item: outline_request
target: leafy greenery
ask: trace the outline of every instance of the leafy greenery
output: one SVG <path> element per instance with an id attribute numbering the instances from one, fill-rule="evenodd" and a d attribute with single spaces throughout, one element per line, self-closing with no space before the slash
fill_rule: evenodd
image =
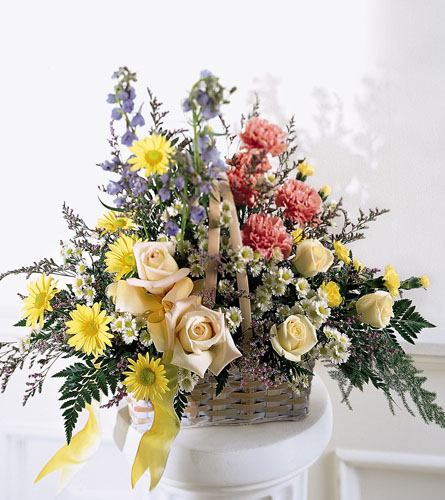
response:
<path id="1" fill-rule="evenodd" d="M 410 299 L 402 299 L 395 302 L 393 308 L 394 316 L 390 322 L 391 326 L 402 336 L 404 340 L 412 344 L 415 343 L 413 339 L 417 339 L 417 335 L 423 328 L 434 328 L 435 326 L 423 318 L 415 309 L 415 307 Z"/>
<path id="2" fill-rule="evenodd" d="M 186 397 L 192 393 L 186 392 L 182 392 L 178 390 L 174 399 L 174 408 L 179 420 L 181 420 L 186 406 L 188 402 Z"/>

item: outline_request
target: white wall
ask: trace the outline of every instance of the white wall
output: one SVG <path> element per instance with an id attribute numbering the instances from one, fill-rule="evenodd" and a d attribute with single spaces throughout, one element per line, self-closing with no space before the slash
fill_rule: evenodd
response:
<path id="1" fill-rule="evenodd" d="M 443 260 L 445 200 L 444 140 L 445 33 L 443 29 L 445 6 L 441 1 L 282 1 L 169 2 L 131 1 L 22 1 L 0 3 L 0 94 L 1 98 L 0 137 L 2 167 L 0 272 L 58 253 L 58 240 L 68 236 L 59 212 L 64 199 L 92 225 L 102 212 L 96 198 L 98 185 L 109 179 L 95 164 L 107 158 L 108 121 L 111 108 L 104 100 L 111 87 L 110 74 L 120 65 L 127 65 L 139 74 L 138 90 L 141 98 L 147 83 L 172 111 L 171 120 L 184 121 L 179 102 L 203 67 L 215 72 L 227 86 L 237 85 L 239 89 L 227 111 L 228 121 L 236 125 L 240 113 L 249 109 L 255 90 L 260 96 L 265 117 L 282 124 L 295 113 L 302 151 L 317 169 L 314 185 L 332 184 L 334 198 L 343 197 L 348 208 L 384 206 L 393 210 L 373 226 L 366 241 L 353 245 L 358 257 L 366 264 L 382 268 L 389 262 L 404 276 L 429 274 L 432 284 L 427 294 L 422 289 L 412 293 L 422 313 L 440 328 L 434 333 L 427 332 L 417 352 L 440 356 L 426 358 L 431 387 L 441 391 L 444 385 L 443 359 L 437 345 L 444 333 L 442 284 L 445 279 Z M 333 455 L 337 453 L 340 473 L 352 464 L 362 474 L 345 476 L 361 482 L 362 499 L 375 498 L 368 492 L 378 484 L 407 484 L 411 494 L 423 485 L 430 499 L 438 499 L 436 478 L 443 482 L 444 433 L 402 414 L 391 418 L 382 399 L 370 391 L 355 396 L 353 413 L 339 406 L 336 388 L 329 383 L 335 405 L 335 431 L 330 451 L 313 470 L 312 499 L 333 498 L 338 474 Z M 14 454 L 9 470 L 0 466 L 7 479 L 13 478 L 10 492 L 0 491 L 0 500 L 51 498 L 49 483 L 32 487 L 14 478 L 34 476 L 56 443 L 45 430 L 63 438 L 56 402 L 44 395 L 23 412 L 20 407 L 23 378 L 19 378 L 0 401 L 1 435 Z M 101 456 L 65 498 L 97 499 L 94 471 L 119 482 L 110 485 L 123 499 L 126 485 L 114 473 L 126 467 L 108 443 Z M 0 335 L 11 336 L 11 316 L 18 315 L 21 305 L 14 292 L 25 290 L 23 279 L 9 278 L 0 283 Z M 403 477 L 387 469 L 387 460 L 407 465 Z M 354 454 L 354 450 L 366 452 L 366 457 Z"/>

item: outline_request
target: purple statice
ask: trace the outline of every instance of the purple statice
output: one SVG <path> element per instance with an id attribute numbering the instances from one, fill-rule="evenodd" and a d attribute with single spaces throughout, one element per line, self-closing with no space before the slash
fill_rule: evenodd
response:
<path id="1" fill-rule="evenodd" d="M 130 124 L 132 127 L 143 126 L 145 125 L 145 121 L 143 117 L 140 112 L 139 112 L 135 114 L 131 120 Z"/>
<path id="2" fill-rule="evenodd" d="M 128 147 L 131 146 L 134 141 L 138 139 L 136 135 L 133 133 L 131 129 L 128 129 L 123 135 L 121 139 L 121 143 L 126 146 Z"/>
<path id="3" fill-rule="evenodd" d="M 171 236 L 175 236 L 179 233 L 179 229 L 178 225 L 174 222 L 172 221 L 168 221 L 165 226 L 165 230 L 167 235 Z"/>
<path id="4" fill-rule="evenodd" d="M 171 193 L 169 189 L 164 187 L 159 190 L 159 196 L 162 202 L 169 200 L 171 196 Z"/>
<path id="5" fill-rule="evenodd" d="M 181 192 L 184 187 L 185 183 L 184 177 L 183 176 L 179 176 L 174 179 L 174 184 L 177 190 Z"/>
<path id="6" fill-rule="evenodd" d="M 118 108 L 113 108 L 111 115 L 112 119 L 117 121 L 118 119 L 119 121 L 122 117 L 122 113 L 120 109 Z"/>
<path id="7" fill-rule="evenodd" d="M 200 206 L 193 206 L 190 213 L 190 217 L 193 223 L 198 224 L 203 220 L 206 214 L 204 207 Z"/>

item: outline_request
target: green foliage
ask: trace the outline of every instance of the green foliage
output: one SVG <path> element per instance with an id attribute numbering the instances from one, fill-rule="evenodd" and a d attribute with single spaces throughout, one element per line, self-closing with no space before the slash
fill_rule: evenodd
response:
<path id="1" fill-rule="evenodd" d="M 229 375 L 228 366 L 227 366 L 218 374 L 220 375 L 215 376 L 217 382 L 216 389 L 216 396 L 218 396 L 222 391 L 227 383 Z"/>
<path id="2" fill-rule="evenodd" d="M 106 396 L 110 393 L 115 394 L 118 381 L 118 377 L 114 372 L 116 366 L 115 362 L 111 360 L 107 363 L 103 363 L 99 368 L 95 367 L 91 360 L 87 360 L 85 364 L 78 362 L 71 366 L 53 375 L 53 377 L 66 379 L 59 390 L 60 394 L 59 400 L 62 401 L 61 408 L 63 410 L 64 424 L 67 442 L 69 445 L 80 412 L 84 409 L 86 404 L 91 404 L 93 398 L 100 403 L 101 393 Z"/>
<path id="3" fill-rule="evenodd" d="M 402 299 L 395 302 L 393 308 L 394 316 L 390 322 L 391 326 L 401 335 L 404 340 L 412 344 L 415 343 L 413 339 L 417 339 L 417 335 L 423 328 L 434 328 L 435 326 L 424 319 L 415 309 L 415 307 L 410 299 Z"/>
<path id="4" fill-rule="evenodd" d="M 188 392 L 182 392 L 178 390 L 174 399 L 174 408 L 179 420 L 181 420 L 184 412 L 184 410 L 187 404 L 187 396 L 191 394 Z"/>
<path id="5" fill-rule="evenodd" d="M 26 319 L 21 319 L 21 320 L 14 324 L 13 326 L 16 327 L 25 327 L 26 325 Z"/>

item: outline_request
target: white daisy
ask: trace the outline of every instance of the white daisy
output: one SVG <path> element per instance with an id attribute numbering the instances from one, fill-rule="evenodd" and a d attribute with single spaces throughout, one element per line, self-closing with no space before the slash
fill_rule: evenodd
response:
<path id="1" fill-rule="evenodd" d="M 304 278 L 300 278 L 296 280 L 295 285 L 296 291 L 299 297 L 302 298 L 306 297 L 308 293 L 310 290 L 310 286 L 308 281 Z"/>
<path id="2" fill-rule="evenodd" d="M 131 328 L 125 328 L 123 332 L 122 333 L 122 337 L 125 343 L 128 344 L 132 343 L 133 341 L 137 339 L 138 335 L 138 333 L 135 329 Z"/>
<path id="3" fill-rule="evenodd" d="M 235 307 L 231 307 L 225 311 L 225 316 L 230 330 L 236 330 L 241 323 L 242 321 L 242 316 L 241 311 L 239 308 Z"/>
<path id="4" fill-rule="evenodd" d="M 146 328 L 145 330 L 142 330 L 139 335 L 139 340 L 143 346 L 148 347 L 153 343 L 153 341 L 149 332 Z"/>
<path id="5" fill-rule="evenodd" d="M 180 368 L 177 375 L 178 382 L 179 388 L 182 392 L 192 392 L 195 387 L 199 381 L 199 377 L 195 374 L 186 369 Z"/>

